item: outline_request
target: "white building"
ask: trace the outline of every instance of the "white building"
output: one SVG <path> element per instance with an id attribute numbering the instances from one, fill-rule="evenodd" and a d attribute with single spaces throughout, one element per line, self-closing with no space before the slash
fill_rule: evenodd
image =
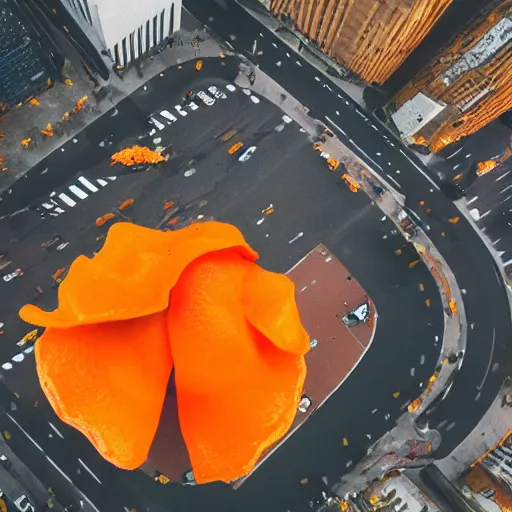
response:
<path id="1" fill-rule="evenodd" d="M 180 28 L 182 4 L 181 0 L 61 0 L 66 7 L 87 33 L 87 25 L 93 28 L 103 46 L 117 66 L 125 67 L 139 57 L 166 40 Z"/>

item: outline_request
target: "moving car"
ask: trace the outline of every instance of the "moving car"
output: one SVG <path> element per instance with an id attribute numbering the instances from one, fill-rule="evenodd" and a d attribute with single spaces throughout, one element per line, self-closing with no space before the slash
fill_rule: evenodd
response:
<path id="1" fill-rule="evenodd" d="M 243 163 L 244 162 L 248 161 L 251 156 L 253 155 L 257 148 L 256 146 L 251 146 L 239 157 L 239 161 Z"/>
<path id="2" fill-rule="evenodd" d="M 13 272 L 5 275 L 3 276 L 3 280 L 6 282 L 8 282 L 24 274 L 22 269 L 15 269 L 17 270 Z"/>
<path id="3" fill-rule="evenodd" d="M 224 142 L 226 142 L 233 138 L 237 133 L 237 130 L 233 129 L 231 130 L 230 130 L 223 135 L 222 134 L 221 140 Z"/>
<path id="4" fill-rule="evenodd" d="M 228 152 L 228 154 L 232 155 L 236 153 L 239 149 L 243 147 L 243 142 L 239 141 L 229 147 Z"/>
<path id="5" fill-rule="evenodd" d="M 196 94 L 197 97 L 204 102 L 207 106 L 211 106 L 215 104 L 215 99 L 210 96 L 203 91 L 198 91 Z"/>
<path id="6" fill-rule="evenodd" d="M 208 90 L 215 98 L 220 99 L 227 99 L 227 95 L 216 87 L 217 86 L 210 86 L 208 89 Z"/>

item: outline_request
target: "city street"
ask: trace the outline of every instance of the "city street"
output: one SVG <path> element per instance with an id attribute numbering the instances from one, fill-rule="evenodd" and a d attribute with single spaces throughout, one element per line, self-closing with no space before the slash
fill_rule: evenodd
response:
<path id="1" fill-rule="evenodd" d="M 428 234 L 453 271 L 464 296 L 464 305 L 468 324 L 467 347 L 463 363 L 446 398 L 429 417 L 430 427 L 440 426 L 443 441 L 437 456 L 446 456 L 469 434 L 495 397 L 505 374 L 505 361 L 510 361 L 511 320 L 506 289 L 495 262 L 485 245 L 468 221 L 460 215 L 459 211 L 440 191 L 421 162 L 372 117 L 331 82 L 283 43 L 280 39 L 258 22 L 239 4 L 233 0 L 205 3 L 198 0 L 187 0 L 183 3 L 187 9 L 221 38 L 227 41 L 240 53 L 250 54 L 255 45 L 257 49 L 254 59 L 259 67 L 310 109 L 310 115 L 323 121 L 355 152 L 384 178 L 398 183 L 397 190 L 406 196 L 407 203 L 430 228 Z M 454 225 L 448 220 L 461 217 Z"/>
<path id="2" fill-rule="evenodd" d="M 11 414 L 52 460 L 100 510 L 204 510 L 305 510 L 308 492 L 299 483 L 305 476 L 313 480 L 326 476 L 331 484 L 358 461 L 373 442 L 392 427 L 409 402 L 421 393 L 438 360 L 443 334 L 443 320 L 439 290 L 424 264 L 408 267 L 418 256 L 396 232 L 395 227 L 363 193 L 353 194 L 327 168 L 312 147 L 312 142 L 297 124 L 283 119 L 283 113 L 263 98 L 248 94 L 231 84 L 238 68 L 235 58 L 206 59 L 201 73 L 196 73 L 193 62 L 167 71 L 163 77 L 158 76 L 119 105 L 115 116 L 108 113 L 55 153 L 18 183 L 1 203 L 5 212 L 17 211 L 32 203 L 32 208 L 0 223 L 5 259 L 13 262 L 4 272 L 21 266 L 25 275 L 0 285 L 4 328 L 0 353 L 3 372 L 4 384 L 20 398 L 5 393 L 2 406 L 8 408 L 12 400 L 17 406 Z M 131 197 L 135 203 L 121 213 L 138 224 L 154 227 L 162 221 L 165 201 L 173 201 L 178 208 L 178 227 L 199 216 L 234 223 L 260 255 L 261 266 L 284 273 L 321 242 L 346 266 L 371 297 L 380 316 L 372 346 L 341 387 L 237 492 L 221 484 L 194 487 L 159 484 L 140 471 L 129 472 L 116 469 L 101 458 L 83 436 L 58 420 L 43 396 L 37 381 L 30 343 L 20 348 L 15 343 L 32 328 L 17 318 L 18 307 L 34 299 L 36 285 L 45 290 L 36 303 L 50 309 L 56 302 L 51 276 L 58 268 L 67 268 L 77 254 L 91 255 L 109 226 L 97 227 L 94 221 Z M 109 167 L 110 156 L 121 147 L 135 143 L 164 146 L 172 158 L 152 170 L 126 173 L 120 166 Z M 227 95 L 212 106 L 201 105 L 196 111 L 186 106 L 186 117 L 175 110 L 186 90 L 206 89 L 214 84 Z M 39 244 L 58 235 L 70 244 L 60 251 L 43 250 Z M 247 162 L 239 162 L 237 156 L 252 145 L 257 149 Z M 245 147 L 233 157 L 226 150 L 238 139 Z M 234 128 L 238 133 L 228 142 L 222 142 L 221 136 Z M 164 111 L 171 112 L 178 120 L 167 125 Z M 31 458 L 26 440 L 27 452 L 19 445 L 20 458 Z M 263 218 L 262 211 L 272 204 L 275 212 Z"/>

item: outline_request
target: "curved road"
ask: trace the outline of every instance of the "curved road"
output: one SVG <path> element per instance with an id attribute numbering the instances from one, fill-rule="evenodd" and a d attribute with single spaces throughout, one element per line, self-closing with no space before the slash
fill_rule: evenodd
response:
<path id="1" fill-rule="evenodd" d="M 200 510 L 210 506 L 217 510 L 303 510 L 311 491 L 300 486 L 299 479 L 327 476 L 332 483 L 363 456 L 369 446 L 392 426 L 406 404 L 418 394 L 435 367 L 440 345 L 434 341 L 442 335 L 441 301 L 434 281 L 423 263 L 409 270 L 406 265 L 418 256 L 405 250 L 401 257 L 394 252 L 405 243 L 399 235 L 392 233 L 394 227 L 364 194 L 351 194 L 325 167 L 311 147 L 310 139 L 293 122 L 277 133 L 275 127 L 282 123 L 282 112 L 264 99 L 256 105 L 239 89 L 211 108 L 203 106 L 159 133 L 164 145 L 170 141 L 177 156 L 153 172 L 134 173 L 119 177 L 61 215 L 43 220 L 32 210 L 0 222 L 1 240 L 20 239 L 1 249 L 27 270 L 23 277 L 10 283 L 1 283 L 0 304 L 6 325 L 0 355 L 5 362 L 20 350 L 14 343 L 30 329 L 17 318 L 17 308 L 30 299 L 35 284 L 47 290 L 56 267 L 66 266 L 79 253 L 91 254 L 99 231 L 93 221 L 129 196 L 136 198 L 129 215 L 136 222 L 154 226 L 162 214 L 162 205 L 169 197 L 181 205 L 196 204 L 200 198 L 209 201 L 203 210 L 187 210 L 187 215 L 204 213 L 239 225 L 249 242 L 262 253 L 261 263 L 271 270 L 286 271 L 319 242 L 325 243 L 363 285 L 376 304 L 379 314 L 376 336 L 369 351 L 338 392 L 235 493 L 221 484 L 194 488 L 157 484 L 141 472 L 123 472 L 104 462 L 82 435 L 60 423 L 40 392 L 31 355 L 4 374 L 4 382 L 21 397 L 16 398 L 3 389 L 2 404 L 74 483 L 102 510 L 146 509 Z M 163 108 L 171 110 L 185 90 L 233 80 L 238 72 L 235 59 L 208 59 L 201 74 L 197 74 L 192 63 L 166 71 L 163 77 L 157 76 L 119 105 L 116 117 L 108 113 L 76 136 L 77 142 L 70 141 L 30 171 L 27 179 L 20 180 L 2 202 L 6 210 L 24 207 L 28 201 L 42 200 L 54 189 L 58 195 L 77 182 L 79 175 L 92 181 L 116 171 L 108 165 L 111 153 L 147 134 L 147 116 Z M 235 125 L 246 145 L 257 142 L 258 152 L 242 167 L 228 161 L 225 148 L 214 138 Z M 38 244 L 58 233 L 71 243 L 62 252 L 46 253 Z M 198 173 L 192 178 L 184 178 L 179 166 L 195 158 Z M 256 225 L 262 208 L 273 202 L 277 211 L 261 226 Z M 44 307 L 51 308 L 55 298 L 51 293 L 40 298 Z M 305 234 L 293 244 L 288 243 L 300 230 Z M 349 438 L 349 446 L 344 448 L 341 437 Z M 424 302 L 427 297 L 433 301 L 428 309 Z M 138 143 L 152 144 L 150 137 Z M 56 426 L 62 437 L 49 425 Z"/>
<path id="2" fill-rule="evenodd" d="M 201 0 L 185 0 L 184 5 L 198 20 L 204 23 L 241 53 L 251 52 L 256 39 L 258 52 L 264 52 L 257 58 L 259 67 L 310 109 L 312 116 L 326 122 L 326 117 L 330 118 L 343 132 L 330 125 L 340 138 L 386 179 L 389 173 L 399 184 L 399 191 L 407 197 L 408 205 L 432 228 L 428 234 L 453 271 L 460 286 L 464 291 L 464 303 L 468 324 L 467 348 L 463 364 L 447 397 L 429 417 L 431 427 L 441 426 L 443 441 L 437 456 L 444 457 L 469 434 L 494 399 L 511 360 L 510 353 L 512 335 L 510 310 L 506 290 L 496 263 L 481 239 L 463 216 L 457 224 L 450 224 L 447 219 L 460 216 L 459 211 L 439 190 L 428 176 L 428 170 L 398 141 L 347 95 L 298 55 L 292 51 L 274 34 L 253 18 L 246 10 L 233 0 L 206 3 Z M 428 216 L 418 204 L 423 200 L 431 211 Z"/>

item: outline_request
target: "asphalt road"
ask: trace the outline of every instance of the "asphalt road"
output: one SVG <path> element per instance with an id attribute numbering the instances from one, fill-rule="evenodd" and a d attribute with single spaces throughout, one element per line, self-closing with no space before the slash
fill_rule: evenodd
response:
<path id="1" fill-rule="evenodd" d="M 70 141 L 63 152 L 57 151 L 42 169 L 78 169 L 60 181 L 40 169 L 19 184 L 10 206 L 4 198 L 4 208 L 24 207 L 23 182 L 34 207 L 0 224 L 2 240 L 12 240 L 3 250 L 16 266 L 25 257 L 25 275 L 9 283 L 2 283 L 0 298 L 5 325 L 0 350 L 1 362 L 10 361 L 14 368 L 3 372 L 4 382 L 19 398 L 5 392 L 4 407 L 12 401 L 18 405 L 12 415 L 58 466 L 101 510 L 197 510 L 303 510 L 312 491 L 298 484 L 300 479 L 326 476 L 331 484 L 357 462 L 375 440 L 391 428 L 405 406 L 421 392 L 434 368 L 439 353 L 443 327 L 439 294 L 433 279 L 423 263 L 409 269 L 407 264 L 418 257 L 406 247 L 399 257 L 394 252 L 405 243 L 378 209 L 363 193 L 352 194 L 328 172 L 306 136 L 295 123 L 283 123 L 282 112 L 262 98 L 256 105 L 239 88 L 211 107 L 203 106 L 149 137 L 148 114 L 161 121 L 161 110 L 172 110 L 185 90 L 214 84 L 222 87 L 233 78 L 234 67 L 229 60 L 206 60 L 203 74 L 195 74 L 192 63 L 155 78 L 131 96 L 114 117 L 107 115 L 92 124 L 76 144 Z M 134 222 L 154 227 L 162 217 L 164 201 L 172 200 L 181 207 L 180 219 L 203 215 L 236 224 L 261 256 L 260 263 L 270 270 L 285 272 L 321 241 L 334 252 L 371 296 L 379 313 L 376 336 L 369 351 L 336 394 L 236 492 L 220 484 L 192 487 L 157 484 L 141 472 L 123 472 L 106 463 L 79 433 L 61 423 L 49 407 L 37 383 L 32 353 L 27 353 L 19 364 L 11 358 L 21 351 L 14 343 L 31 328 L 16 317 L 19 306 L 32 299 L 34 286 L 40 285 L 46 292 L 38 301 L 48 309 L 56 302 L 50 276 L 57 268 L 67 267 L 78 253 L 91 254 L 98 246 L 97 237 L 107 229 L 96 227 L 94 220 L 129 197 L 135 198 L 134 206 L 125 212 Z M 171 148 L 172 158 L 156 170 L 123 175 L 108 163 L 111 152 L 135 140 L 148 145 L 159 144 Z M 58 198 L 63 214 L 43 220 L 35 208 L 47 200 L 50 193 L 72 195 L 70 186 L 82 186 L 79 178 L 85 178 L 98 189 L 71 207 Z M 231 128 L 238 129 L 237 139 L 258 148 L 251 159 L 243 164 L 227 154 L 227 146 L 217 138 Z M 39 248 L 42 241 L 58 234 L 70 243 L 63 251 L 50 253 Z M 260 225 L 261 210 L 272 203 L 276 210 Z M 34 194 L 31 183 L 37 179 L 49 181 Z M 197 172 L 188 178 L 184 173 L 191 159 Z M 128 112 L 139 113 L 127 129 Z M 341 438 L 348 437 L 350 446 L 344 447 Z M 189 83 L 180 82 L 180 76 L 188 76 Z M 432 301 L 429 309 L 425 304 L 427 297 Z M 100 178 L 109 185 L 97 184 Z M 57 436 L 50 423 L 61 433 Z"/>
<path id="2" fill-rule="evenodd" d="M 399 191 L 407 196 L 407 202 L 431 228 L 429 235 L 454 272 L 461 289 L 465 290 L 464 303 L 468 324 L 467 348 L 463 364 L 447 397 L 430 416 L 430 426 L 441 426 L 443 441 L 437 456 L 444 457 L 471 431 L 491 403 L 510 364 L 511 316 L 505 287 L 496 264 L 485 245 L 469 223 L 463 218 L 456 224 L 449 223 L 447 219 L 461 216 L 459 211 L 438 189 L 428 176 L 428 170 L 371 116 L 303 59 L 295 54 L 278 38 L 258 22 L 243 8 L 233 0 L 206 3 L 199 0 L 186 0 L 183 5 L 198 19 L 209 26 L 211 30 L 241 53 L 251 52 L 256 40 L 258 51 L 257 62 L 260 68 L 311 109 L 311 115 L 327 122 L 342 139 L 384 177 L 388 173 L 398 182 Z M 423 200 L 432 213 L 426 214 L 425 209 L 418 205 Z"/>

